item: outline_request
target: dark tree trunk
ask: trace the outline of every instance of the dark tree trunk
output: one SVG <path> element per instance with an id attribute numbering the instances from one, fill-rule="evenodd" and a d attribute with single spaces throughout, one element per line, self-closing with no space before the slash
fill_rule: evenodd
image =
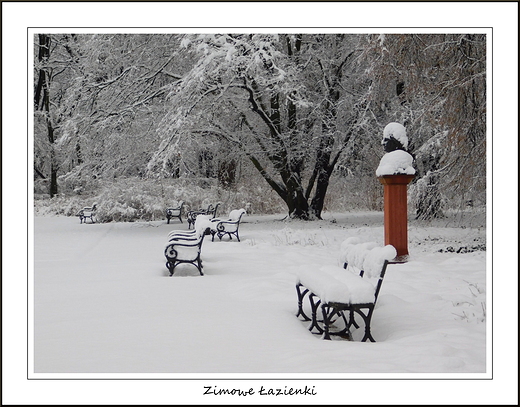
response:
<path id="1" fill-rule="evenodd" d="M 42 66 L 39 71 L 38 82 L 36 86 L 34 103 L 36 110 L 39 110 L 40 100 L 41 98 L 41 109 L 45 112 L 45 116 L 48 140 L 51 148 L 50 165 L 50 180 L 49 193 L 51 198 L 58 194 L 57 174 L 58 170 L 54 149 L 55 140 L 54 129 L 51 118 L 50 95 L 50 87 L 51 75 L 48 67 Z M 39 42 L 38 61 L 43 65 L 49 60 L 51 39 L 47 34 L 39 34 Z"/>

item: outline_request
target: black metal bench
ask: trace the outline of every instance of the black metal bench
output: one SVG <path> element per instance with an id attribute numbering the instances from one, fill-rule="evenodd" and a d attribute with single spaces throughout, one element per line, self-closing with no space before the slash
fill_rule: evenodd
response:
<path id="1" fill-rule="evenodd" d="M 203 275 L 203 267 L 201 257 L 201 250 L 203 241 L 206 235 L 210 233 L 209 219 L 202 216 L 197 219 L 195 225 L 195 229 L 190 231 L 173 231 L 169 233 L 164 253 L 166 258 L 166 266 L 169 270 L 170 276 L 173 276 L 176 267 L 180 264 L 192 264 L 197 268 L 201 276 Z"/>
<path id="2" fill-rule="evenodd" d="M 354 316 L 359 315 L 364 322 L 365 330 L 362 342 L 369 341 L 376 342 L 371 333 L 371 322 L 388 264 L 396 257 L 396 251 L 393 246 L 375 247 L 375 243 L 361 244 L 350 243 L 342 246 L 344 256 L 344 267 L 330 266 L 318 267 L 311 270 L 303 270 L 299 274 L 296 286 L 298 305 L 297 316 L 311 322 L 307 328 L 314 333 L 321 334 L 323 339 L 330 340 L 332 335 L 336 335 L 352 340 L 351 327 L 360 328 Z M 305 308 L 310 308 L 310 317 L 306 313 Z"/>
<path id="3" fill-rule="evenodd" d="M 210 204 L 207 209 L 192 210 L 187 212 L 186 216 L 188 224 L 188 229 L 191 229 L 191 226 L 195 224 L 196 219 L 198 215 L 208 215 L 212 218 L 216 217 L 218 207 L 219 207 L 220 203 L 215 204 L 217 205 Z"/>
<path id="4" fill-rule="evenodd" d="M 85 207 L 78 212 L 76 216 L 78 216 L 80 220 L 80 224 L 82 223 L 86 223 L 86 219 L 90 219 L 91 223 L 95 223 L 94 219 L 96 214 L 97 209 L 97 205 L 96 203 L 91 206 L 93 207 Z"/>
<path id="5" fill-rule="evenodd" d="M 184 201 L 179 201 L 181 202 L 178 202 L 177 206 L 167 208 L 166 211 L 166 216 L 168 225 L 170 223 L 170 219 L 174 218 L 178 218 L 179 219 L 181 223 L 183 223 L 182 218 Z"/>
<path id="6" fill-rule="evenodd" d="M 212 225 L 211 229 L 212 239 L 213 242 L 215 235 L 221 240 L 223 236 L 228 235 L 231 241 L 233 234 L 240 243 L 239 228 L 242 216 L 246 213 L 245 209 L 238 209 L 230 212 L 228 219 L 211 219 Z"/>

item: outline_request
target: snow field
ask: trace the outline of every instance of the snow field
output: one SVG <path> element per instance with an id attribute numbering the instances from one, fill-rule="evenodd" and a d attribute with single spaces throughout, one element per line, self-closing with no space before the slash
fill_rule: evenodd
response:
<path id="1" fill-rule="evenodd" d="M 340 340 L 324 341 L 306 329 L 306 324 L 295 317 L 297 306 L 295 285 L 297 269 L 312 264 L 341 266 L 339 251 L 341 242 L 350 237 L 382 243 L 383 229 L 378 222 L 379 214 L 339 214 L 334 224 L 329 221 L 310 222 L 278 221 L 282 216 L 254 216 L 245 218 L 240 228 L 241 242 L 206 238 L 202 247 L 204 277 L 192 265 L 180 265 L 169 278 L 163 253 L 166 237 L 172 229 L 186 230 L 188 225 L 174 222 L 168 226 L 165 221 L 80 225 L 75 217 L 35 217 L 34 275 L 34 374 L 107 373 L 236 375 L 241 374 L 289 374 L 293 377 L 302 374 L 330 375 L 353 373 L 486 373 L 486 252 L 438 253 L 438 244 L 452 245 L 472 239 L 485 239 L 485 229 L 411 227 L 410 232 L 410 262 L 398 265 L 389 265 L 372 323 L 375 344 Z M 354 339 L 360 341 L 361 329 L 354 331 Z"/>

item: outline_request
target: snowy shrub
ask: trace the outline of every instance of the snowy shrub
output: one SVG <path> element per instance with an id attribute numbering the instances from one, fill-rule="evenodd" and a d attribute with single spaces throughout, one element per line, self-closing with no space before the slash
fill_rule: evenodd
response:
<path id="1" fill-rule="evenodd" d="M 52 199 L 42 193 L 35 193 L 34 207 L 36 215 L 56 215 L 75 216 L 79 210 L 98 202 L 97 221 L 102 223 L 114 221 L 118 222 L 149 221 L 165 219 L 165 209 L 175 204 L 181 200 L 185 202 L 184 213 L 220 203 L 217 216 L 227 214 L 233 210 L 246 207 L 253 213 L 260 214 L 283 213 L 286 209 L 282 200 L 266 185 L 244 181 L 232 189 L 219 187 L 213 179 L 191 179 L 185 178 L 173 179 L 156 179 L 124 178 L 120 177 L 114 180 L 99 180 L 96 185 L 90 184 L 78 193 L 78 182 L 73 182 L 66 188 L 62 188 L 62 193 Z"/>
<path id="2" fill-rule="evenodd" d="M 185 201 L 184 213 L 220 203 L 217 216 L 227 214 L 233 209 L 247 208 L 249 214 L 270 214 L 285 213 L 287 209 L 285 204 L 271 188 L 259 178 L 240 180 L 233 188 L 221 188 L 214 180 L 181 178 L 175 179 L 143 179 L 135 177 L 91 182 L 82 184 L 68 179 L 63 182 L 70 182 L 66 188 L 62 188 L 60 195 L 50 199 L 45 192 L 45 188 L 40 186 L 41 191 L 35 186 L 35 199 L 34 203 L 35 213 L 42 215 L 51 214 L 73 216 L 83 207 L 98 203 L 98 222 L 152 220 L 164 219 L 166 209 L 181 200 Z M 383 201 L 382 197 L 383 189 L 375 177 L 345 177 L 337 176 L 332 178 L 325 202 L 324 211 L 343 212 L 353 210 L 382 210 Z"/>

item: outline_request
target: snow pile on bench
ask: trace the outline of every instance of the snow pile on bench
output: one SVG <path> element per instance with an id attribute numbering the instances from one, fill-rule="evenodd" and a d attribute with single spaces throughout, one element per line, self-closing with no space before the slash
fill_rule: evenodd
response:
<path id="1" fill-rule="evenodd" d="M 367 256 L 365 257 L 363 265 L 364 275 L 371 278 L 378 278 L 380 274 L 385 261 L 390 261 L 397 256 L 397 252 L 395 248 L 391 245 L 387 245 L 383 247 L 378 247 L 372 248 Z"/>
<path id="2" fill-rule="evenodd" d="M 369 250 L 377 246 L 377 242 L 371 242 L 359 243 L 359 238 L 353 237 L 354 238 L 349 238 L 342 242 L 340 250 L 340 261 L 349 265 L 349 266 L 357 268 L 357 272 L 363 269 L 364 260 L 367 255 Z"/>
<path id="3" fill-rule="evenodd" d="M 229 214 L 229 220 L 235 221 L 239 220 L 242 215 L 246 213 L 245 209 L 241 208 L 243 209 L 232 210 Z"/>
<path id="4" fill-rule="evenodd" d="M 360 239 L 350 238 L 342 243 L 340 259 L 352 267 L 346 269 L 334 265 L 310 267 L 298 272 L 298 282 L 307 288 L 325 303 L 334 302 L 352 304 L 370 303 L 374 302 L 376 285 L 385 261 L 389 261 L 396 257 L 397 253 L 395 248 L 390 245 L 379 248 L 375 242 L 358 243 Z M 355 269 L 359 272 L 363 270 L 363 277 L 355 273 Z"/>

